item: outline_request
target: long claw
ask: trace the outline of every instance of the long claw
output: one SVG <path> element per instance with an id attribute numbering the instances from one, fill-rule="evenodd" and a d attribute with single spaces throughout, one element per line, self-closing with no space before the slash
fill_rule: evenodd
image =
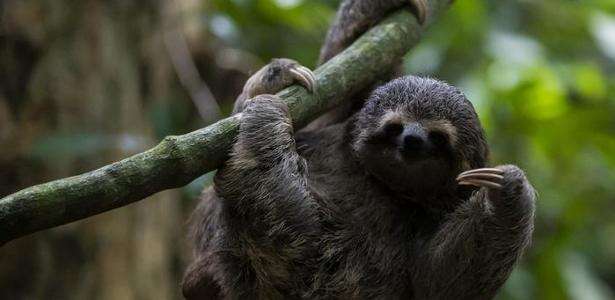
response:
<path id="1" fill-rule="evenodd" d="M 503 180 L 504 176 L 496 174 L 486 173 L 472 173 L 468 174 L 460 175 L 455 179 L 458 181 L 463 181 L 467 179 L 485 179 L 490 180 L 488 179 L 495 180 Z"/>
<path id="2" fill-rule="evenodd" d="M 496 168 L 480 168 L 478 169 L 474 169 L 463 172 L 460 174 L 458 175 L 460 176 L 477 173 L 488 173 L 501 175 L 505 172 L 501 170 Z"/>
<path id="3" fill-rule="evenodd" d="M 460 180 L 459 185 L 470 185 L 478 187 L 486 187 L 490 188 L 501 189 L 502 185 L 490 181 L 474 179 L 469 179 L 467 180 L 461 181 Z"/>
<path id="4" fill-rule="evenodd" d="M 294 79 L 298 81 L 298 82 L 309 90 L 311 91 L 311 87 L 309 79 L 301 72 L 296 69 L 290 69 L 289 71 L 293 76 Z"/>
<path id="5" fill-rule="evenodd" d="M 470 185 L 480 187 L 494 188 L 499 189 L 503 187 L 500 183 L 504 178 L 504 171 L 500 169 L 496 168 L 480 168 L 466 171 L 458 175 L 456 179 L 460 185 Z"/>
<path id="6" fill-rule="evenodd" d="M 317 80 L 313 72 L 308 68 L 303 66 L 299 66 L 299 69 L 303 70 L 306 74 L 308 74 L 310 79 L 311 79 L 313 90 L 315 90 L 317 86 Z"/>
<path id="7" fill-rule="evenodd" d="M 419 23 L 420 24 L 424 24 L 424 23 L 426 19 L 429 8 L 427 1 L 428 0 L 410 0 L 411 3 L 414 7 L 416 11 L 416 16 Z"/>
<path id="8" fill-rule="evenodd" d="M 308 89 L 308 91 L 313 92 L 314 88 L 314 81 L 312 80 L 311 71 L 307 72 L 299 67 L 295 67 L 297 68 L 292 68 L 289 70 L 290 72 L 297 81 L 302 85 Z"/>

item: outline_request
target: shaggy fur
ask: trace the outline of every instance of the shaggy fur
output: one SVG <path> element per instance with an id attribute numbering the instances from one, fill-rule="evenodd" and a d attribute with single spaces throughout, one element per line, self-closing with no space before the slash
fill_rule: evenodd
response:
<path id="1" fill-rule="evenodd" d="M 205 191 L 192 219 L 192 238 L 195 243 L 195 261 L 188 267 L 183 284 L 184 297 L 193 299 L 491 299 L 506 279 L 532 237 L 535 192 L 520 169 L 511 165 L 497 166 L 503 172 L 502 189 L 472 188 L 458 185 L 454 178 L 463 171 L 484 167 L 487 163 L 488 149 L 480 122 L 471 104 L 459 90 L 440 81 L 409 76 L 394 80 L 378 88 L 365 101 L 359 97 L 359 110 L 344 110 L 345 116 L 338 114 L 335 122 L 324 122 L 295 133 L 285 105 L 273 94 L 290 84 L 287 70 L 293 66 L 286 61 L 274 61 L 249 80 L 234 110 L 242 113 L 239 134 L 229 159 L 215 176 L 214 187 Z M 403 1 L 345 0 L 323 49 L 323 61 L 340 51 L 366 26 Z M 421 146 L 407 143 L 407 136 L 420 138 Z"/>
<path id="2" fill-rule="evenodd" d="M 469 101 L 455 88 L 438 81 L 413 77 L 403 77 L 378 88 L 367 101 L 363 109 L 346 122 L 315 131 L 298 133 L 295 139 L 286 106 L 275 96 L 261 95 L 248 102 L 244 111 L 239 135 L 230 159 L 216 176 L 214 191 L 207 191 L 195 215 L 196 261 L 187 273 L 183 289 L 187 298 L 196 299 L 207 293 L 230 299 L 332 298 L 343 299 L 399 298 L 422 299 L 491 299 L 505 280 L 530 240 L 533 225 L 534 195 L 533 189 L 519 168 L 510 165 L 498 167 L 504 171 L 503 189 L 466 190 L 455 184 L 454 177 L 461 171 L 485 166 L 487 156 L 487 148 L 479 121 Z M 444 120 L 455 128 L 455 139 L 444 130 L 444 143 L 426 156 L 396 159 L 383 142 L 371 140 L 382 130 L 381 120 L 391 111 L 403 114 L 404 118 L 427 124 L 442 124 L 434 120 Z"/>

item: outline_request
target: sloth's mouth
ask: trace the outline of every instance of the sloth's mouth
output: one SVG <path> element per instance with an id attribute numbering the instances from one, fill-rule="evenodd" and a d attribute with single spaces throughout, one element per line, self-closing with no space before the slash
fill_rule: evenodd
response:
<path id="1" fill-rule="evenodd" d="M 410 149 L 399 146 L 393 143 L 381 143 L 367 143 L 364 149 L 364 153 L 373 160 L 389 160 L 394 161 L 398 164 L 406 165 L 418 163 L 422 161 L 437 161 L 440 153 L 434 149 Z M 403 166 L 398 165 L 401 169 Z"/>
<path id="2" fill-rule="evenodd" d="M 435 168 L 440 165 L 442 161 L 437 157 L 429 155 L 401 155 L 401 161 L 403 164 L 403 168 L 407 170 L 405 171 L 414 173 L 416 172 L 420 173 L 431 172 Z"/>
<path id="3" fill-rule="evenodd" d="M 409 149 L 405 147 L 397 147 L 397 150 L 401 157 L 405 160 L 413 160 L 422 159 L 434 156 L 436 155 L 436 151 L 433 150 L 435 149 L 427 148 L 413 149 Z"/>

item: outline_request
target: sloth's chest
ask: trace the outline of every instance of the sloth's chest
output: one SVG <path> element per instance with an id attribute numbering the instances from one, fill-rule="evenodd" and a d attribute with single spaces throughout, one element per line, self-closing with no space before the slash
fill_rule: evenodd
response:
<path id="1" fill-rule="evenodd" d="M 321 270 L 328 270 L 326 274 L 322 274 L 321 288 L 330 291 L 336 290 L 339 295 L 347 295 L 351 298 L 371 298 L 407 298 L 411 295 L 413 272 L 416 259 L 421 248 L 437 227 L 437 221 L 420 208 L 409 205 L 402 207 L 383 193 L 359 176 L 348 175 L 342 178 L 336 178 L 330 174 L 328 179 L 321 181 L 311 180 L 311 187 L 321 208 L 324 233 L 321 237 Z M 353 186 L 347 183 L 354 181 Z"/>
<path id="2" fill-rule="evenodd" d="M 412 280 L 412 273 L 415 255 L 415 248 L 410 229 L 400 227 L 394 228 L 391 222 L 384 220 L 379 223 L 374 218 L 355 211 L 346 216 L 345 220 L 335 220 L 327 224 L 326 232 L 322 237 L 322 258 L 323 270 L 329 270 L 328 274 L 324 274 L 326 290 L 335 290 L 341 295 L 345 295 L 349 292 L 356 293 L 362 298 L 370 298 L 388 296 L 383 298 L 400 298 L 409 291 Z"/>

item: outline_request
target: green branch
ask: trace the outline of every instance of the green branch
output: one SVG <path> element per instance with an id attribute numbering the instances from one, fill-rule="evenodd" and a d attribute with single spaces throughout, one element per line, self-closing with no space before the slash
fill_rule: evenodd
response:
<path id="1" fill-rule="evenodd" d="M 183 186 L 203 174 L 216 169 L 224 162 L 236 136 L 240 116 L 236 115 L 222 120 L 205 128 L 180 136 L 169 136 L 152 149 L 84 174 L 31 187 L 0 199 L 0 244 L 30 233 L 75 221 L 132 203 L 164 190 Z M 314 71 L 318 82 L 318 88 L 315 94 L 309 94 L 304 88 L 293 86 L 278 94 L 288 103 L 296 127 L 301 127 L 325 111 L 339 104 L 353 92 L 367 85 L 383 72 L 390 70 L 409 49 L 417 43 L 423 30 L 409 11 L 403 10 L 392 15 L 366 33 L 345 51 Z M 431 13 L 428 19 L 433 20 L 447 5 L 449 1 L 431 1 Z"/>

